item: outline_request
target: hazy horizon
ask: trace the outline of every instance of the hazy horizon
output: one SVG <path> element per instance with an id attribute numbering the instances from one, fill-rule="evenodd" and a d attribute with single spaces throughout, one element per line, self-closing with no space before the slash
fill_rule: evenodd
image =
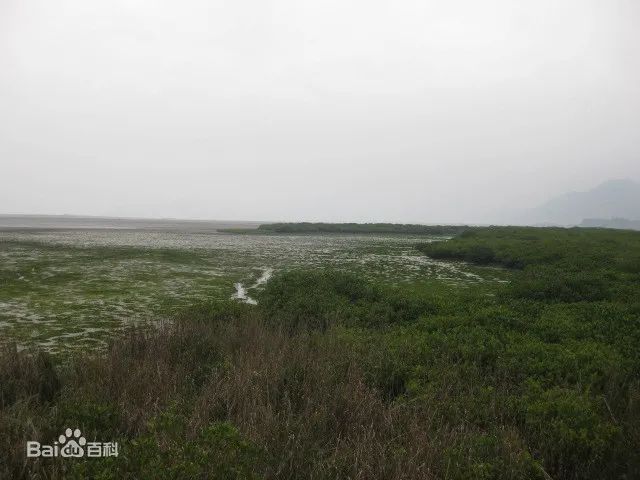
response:
<path id="1" fill-rule="evenodd" d="M 562 226 L 576 225 L 584 220 L 605 219 L 618 219 L 638 221 L 640 217 L 637 213 L 603 214 L 600 207 L 595 209 L 577 219 L 564 221 L 551 218 L 545 218 L 543 213 L 548 206 L 576 195 L 588 194 L 600 191 L 604 186 L 620 183 L 628 185 L 633 184 L 635 188 L 635 195 L 640 195 L 640 182 L 630 179 L 610 179 L 586 191 L 570 191 L 551 197 L 547 201 L 533 207 L 509 211 L 507 209 L 502 219 L 492 222 L 425 222 L 417 221 L 412 223 L 420 224 L 483 225 L 554 225 Z M 41 217 L 91 219 L 100 219 L 156 221 L 197 222 L 252 224 L 256 225 L 269 223 L 288 222 L 327 222 L 323 219 L 305 220 L 290 218 L 271 219 L 241 218 L 174 217 L 166 216 L 134 216 L 100 215 L 77 213 L 32 213 L 0 212 L 0 218 Z M 614 198 L 609 197 L 604 200 L 596 198 L 590 198 L 591 203 L 601 200 L 604 207 L 612 207 L 616 209 Z M 398 221 L 390 220 L 383 222 L 379 222 L 375 220 L 358 222 L 351 220 L 343 220 L 337 223 L 403 223 Z M 577 203 L 575 207 L 589 210 L 590 206 Z M 638 208 L 631 208 L 630 210 L 638 211 Z M 510 211 L 512 216 L 507 216 Z"/>
<path id="2" fill-rule="evenodd" d="M 500 223 L 514 211 L 534 207 L 562 193 L 588 190 L 612 178 L 640 179 L 640 35 L 635 27 L 640 19 L 640 4 L 631 0 L 490 1 L 316 2 L 293 0 L 225 2 L 190 0 L 178 4 L 143 0 L 108 2 L 81 1 L 7 0 L 0 5 L 0 180 L 0 214 L 65 214 L 114 217 L 221 220 L 434 223 Z"/>

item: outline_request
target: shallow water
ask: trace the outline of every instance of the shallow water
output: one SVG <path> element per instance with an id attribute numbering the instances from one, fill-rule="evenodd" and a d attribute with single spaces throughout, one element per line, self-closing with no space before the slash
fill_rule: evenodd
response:
<path id="1" fill-rule="evenodd" d="M 257 305 L 257 301 L 253 298 L 248 295 L 248 289 L 258 289 L 266 284 L 273 274 L 273 269 L 268 267 L 263 269 L 263 273 L 256 281 L 253 285 L 247 288 L 240 282 L 235 284 L 236 292 L 230 298 L 246 303 L 253 305 Z"/>

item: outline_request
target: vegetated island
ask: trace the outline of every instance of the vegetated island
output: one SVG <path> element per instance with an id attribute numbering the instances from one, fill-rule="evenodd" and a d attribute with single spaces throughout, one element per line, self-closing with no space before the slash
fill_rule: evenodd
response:
<path id="1" fill-rule="evenodd" d="M 301 234 L 335 233 L 352 234 L 400 234 L 423 235 L 437 235 L 450 236 L 457 235 L 472 228 L 466 225 L 432 225 L 410 224 L 378 223 L 354 223 L 295 222 L 291 223 L 273 223 L 260 225 L 256 228 L 241 228 L 219 229 L 218 232 L 249 234 L 269 234 L 278 233 Z"/>

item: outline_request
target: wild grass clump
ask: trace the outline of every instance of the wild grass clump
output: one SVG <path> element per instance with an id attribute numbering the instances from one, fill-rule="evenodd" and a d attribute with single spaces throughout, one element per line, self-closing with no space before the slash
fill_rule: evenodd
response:
<path id="1" fill-rule="evenodd" d="M 38 352 L 34 355 L 18 355 L 16 344 L 7 344 L 0 348 L 0 408 L 6 408 L 23 399 L 33 397 L 44 403 L 52 400 L 60 388 L 60 384 L 57 374 L 50 356 L 44 352 Z"/>

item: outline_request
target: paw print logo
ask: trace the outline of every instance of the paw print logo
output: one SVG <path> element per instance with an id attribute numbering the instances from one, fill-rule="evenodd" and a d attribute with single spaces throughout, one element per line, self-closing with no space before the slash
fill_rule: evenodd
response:
<path id="1" fill-rule="evenodd" d="M 82 457 L 84 454 L 84 450 L 83 446 L 86 445 L 86 439 L 81 435 L 81 431 L 77 428 L 74 430 L 67 428 L 64 434 L 59 436 L 60 452 L 61 456 L 66 457 Z"/>

